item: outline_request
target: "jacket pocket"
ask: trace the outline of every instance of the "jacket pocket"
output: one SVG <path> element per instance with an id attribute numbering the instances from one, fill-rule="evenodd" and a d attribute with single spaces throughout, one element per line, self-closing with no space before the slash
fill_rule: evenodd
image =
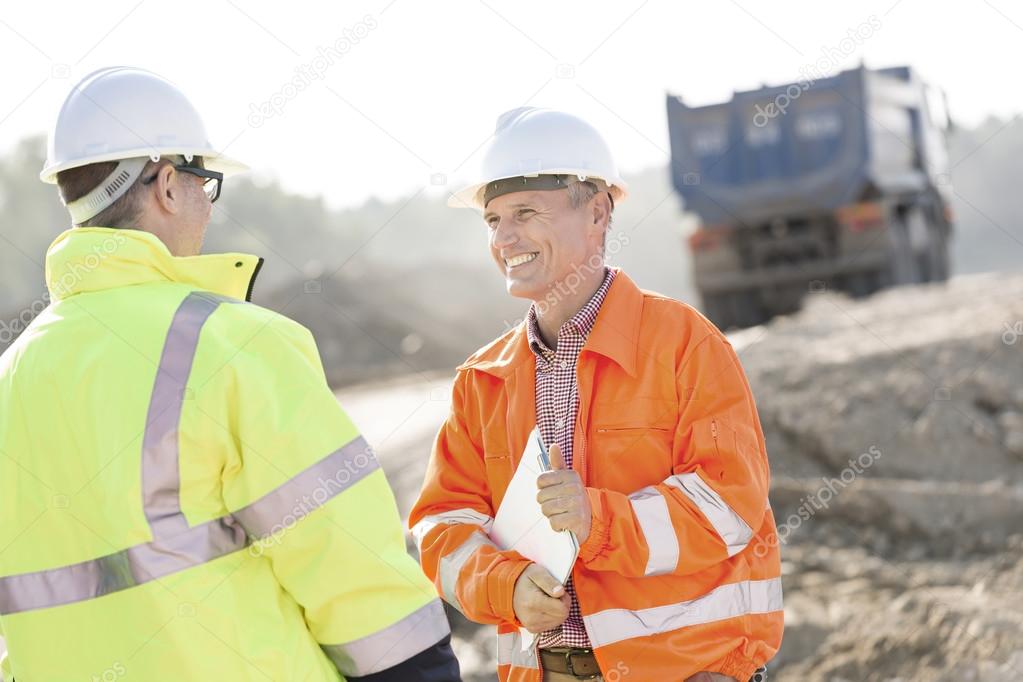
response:
<path id="1" fill-rule="evenodd" d="M 511 455 L 500 453 L 492 454 L 488 452 L 484 457 L 484 461 L 487 479 L 491 494 L 492 506 L 496 513 L 514 473 L 513 463 Z"/>
<path id="2" fill-rule="evenodd" d="M 607 488 L 630 494 L 641 488 L 658 483 L 672 474 L 673 429 L 647 426 L 606 426 L 594 428 L 590 448 L 590 485 Z"/>

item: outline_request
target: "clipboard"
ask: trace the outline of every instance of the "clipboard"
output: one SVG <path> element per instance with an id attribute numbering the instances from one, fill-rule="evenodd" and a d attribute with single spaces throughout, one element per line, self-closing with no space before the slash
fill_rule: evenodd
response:
<path id="1" fill-rule="evenodd" d="M 536 499 L 538 491 L 536 481 L 540 474 L 551 470 L 549 456 L 537 429 L 534 428 L 527 441 L 525 449 L 495 517 L 490 533 L 491 538 L 501 549 L 511 549 L 543 567 L 564 585 L 571 575 L 579 550 L 578 540 L 571 531 L 554 531 Z"/>

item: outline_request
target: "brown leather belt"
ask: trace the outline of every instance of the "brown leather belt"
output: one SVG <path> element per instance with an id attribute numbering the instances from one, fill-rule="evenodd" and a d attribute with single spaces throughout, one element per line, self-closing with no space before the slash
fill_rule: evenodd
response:
<path id="1" fill-rule="evenodd" d="M 592 649 L 565 647 L 555 647 L 540 650 L 540 660 L 544 669 L 551 672 L 571 675 L 579 679 L 592 679 L 602 675 Z"/>

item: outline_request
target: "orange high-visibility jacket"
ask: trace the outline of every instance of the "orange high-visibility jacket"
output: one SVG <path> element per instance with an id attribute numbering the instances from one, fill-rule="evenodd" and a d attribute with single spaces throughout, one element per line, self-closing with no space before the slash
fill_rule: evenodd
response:
<path id="1" fill-rule="evenodd" d="M 701 670 L 724 673 L 744 682 L 779 650 L 783 629 L 782 592 L 776 528 L 768 500 L 769 468 L 764 439 L 750 388 L 733 349 L 725 336 L 690 306 L 640 289 L 624 273 L 617 273 L 577 364 L 579 407 L 574 433 L 574 467 L 586 485 L 593 512 L 591 533 L 582 547 L 573 574 L 578 601 L 594 652 L 606 679 L 681 680 Z M 537 650 L 522 651 L 512 600 L 514 584 L 529 562 L 516 552 L 499 550 L 486 536 L 535 423 L 535 356 L 529 348 L 523 324 L 474 354 L 458 370 L 454 386 L 452 411 L 436 439 L 424 487 L 409 522 L 420 549 L 422 565 L 444 598 L 472 621 L 498 624 L 498 664 L 500 680 L 541 680 Z"/>

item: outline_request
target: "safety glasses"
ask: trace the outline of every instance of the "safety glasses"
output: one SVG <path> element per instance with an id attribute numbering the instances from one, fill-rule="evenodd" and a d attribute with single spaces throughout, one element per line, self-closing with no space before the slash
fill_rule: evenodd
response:
<path id="1" fill-rule="evenodd" d="M 194 157 L 191 161 L 179 164 L 172 164 L 175 170 L 193 175 L 204 179 L 203 186 L 204 191 L 211 203 L 216 202 L 220 195 L 223 178 L 223 173 L 209 170 L 202 167 L 202 161 L 201 157 Z M 147 185 L 154 181 L 158 174 L 152 176 L 141 183 Z"/>

